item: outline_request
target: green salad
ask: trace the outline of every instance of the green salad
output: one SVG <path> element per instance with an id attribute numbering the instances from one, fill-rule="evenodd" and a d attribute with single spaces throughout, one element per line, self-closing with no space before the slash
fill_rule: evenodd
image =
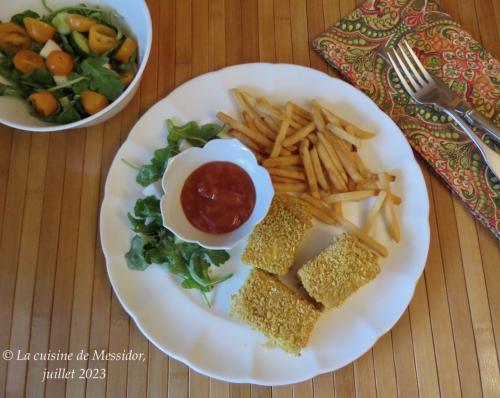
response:
<path id="1" fill-rule="evenodd" d="M 210 265 L 219 266 L 229 259 L 229 254 L 223 250 L 213 250 L 204 248 L 198 244 L 185 242 L 176 237 L 173 233 L 163 226 L 160 208 L 160 200 L 154 196 L 148 196 L 136 200 L 133 213 L 128 214 L 132 230 L 135 234 L 132 239 L 130 249 L 125 256 L 129 268 L 135 270 L 144 270 L 153 264 L 158 264 L 164 269 L 180 278 L 182 287 L 188 289 L 197 289 L 202 295 L 206 303 L 210 306 L 207 294 L 216 285 L 230 278 L 232 273 L 221 278 L 213 278 L 210 274 Z M 164 173 L 169 159 L 179 153 L 181 143 L 186 142 L 193 146 L 203 147 L 209 140 L 216 138 L 225 128 L 216 124 L 207 124 L 200 126 L 193 121 L 181 126 L 177 126 L 169 119 L 167 123 L 168 132 L 167 145 L 155 151 L 149 164 L 138 167 L 125 160 L 124 162 L 138 171 L 136 182 L 141 186 L 146 187 L 160 180 Z"/>
<path id="2" fill-rule="evenodd" d="M 44 0 L 43 5 L 47 8 L 47 14 L 42 16 L 31 10 L 24 11 L 11 17 L 10 22 L 0 22 L 0 74 L 8 83 L 0 83 L 0 95 L 22 98 L 31 104 L 34 115 L 47 122 L 62 124 L 74 122 L 99 112 L 119 97 L 134 77 L 137 70 L 137 43 L 132 37 L 127 37 L 117 24 L 119 17 L 115 12 L 94 6 L 84 5 L 53 10 L 48 7 Z"/>

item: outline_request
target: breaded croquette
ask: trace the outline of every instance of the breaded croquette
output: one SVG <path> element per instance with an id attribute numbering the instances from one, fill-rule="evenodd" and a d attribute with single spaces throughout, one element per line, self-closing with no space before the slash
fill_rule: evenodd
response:
<path id="1" fill-rule="evenodd" d="M 262 222 L 257 225 L 249 238 L 248 243 L 241 257 L 242 262 L 255 266 L 273 274 L 284 275 L 289 271 L 293 264 L 296 251 L 307 229 L 312 228 L 312 220 L 311 216 L 299 202 L 288 196 L 279 194 L 274 197 L 268 213 Z"/>
<path id="2" fill-rule="evenodd" d="M 231 315 L 267 336 L 272 342 L 289 353 L 298 354 L 302 348 L 306 346 L 313 328 L 321 313 L 313 304 L 286 286 L 275 276 L 258 269 L 253 269 L 245 282 L 236 295 L 232 295 Z"/>
<path id="3" fill-rule="evenodd" d="M 299 269 L 298 275 L 303 286 L 310 296 L 327 308 L 332 308 L 337 306 L 362 286 L 372 280 L 381 271 L 378 262 L 378 256 L 365 248 L 351 235 L 344 233 L 335 239 L 333 243 L 316 257 Z"/>

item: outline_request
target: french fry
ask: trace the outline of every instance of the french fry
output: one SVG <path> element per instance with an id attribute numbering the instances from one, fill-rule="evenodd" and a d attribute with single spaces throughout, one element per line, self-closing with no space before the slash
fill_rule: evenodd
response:
<path id="1" fill-rule="evenodd" d="M 285 139 L 287 131 L 290 125 L 290 121 L 291 107 L 287 105 L 286 113 L 285 117 L 282 122 L 272 150 L 270 156 L 271 158 L 278 157 L 280 153 L 283 142 Z"/>
<path id="2" fill-rule="evenodd" d="M 318 154 L 317 150 L 315 146 L 314 145 L 310 152 L 312 164 L 317 178 L 317 180 L 320 186 L 324 191 L 329 192 L 330 188 L 323 171 Z"/>
<path id="3" fill-rule="evenodd" d="M 306 176 L 306 180 L 309 186 L 312 196 L 318 199 L 322 198 L 321 197 L 319 192 L 317 179 L 313 167 L 309 150 L 309 141 L 305 140 L 301 141 L 299 149 L 300 154 L 305 171 Z"/>
<path id="4" fill-rule="evenodd" d="M 327 151 L 332 161 L 332 163 L 337 171 L 342 181 L 343 191 L 347 190 L 347 183 L 348 179 L 345 171 L 341 161 L 335 149 L 327 139 L 325 134 L 319 132 L 318 135 L 319 140 Z"/>
<path id="5" fill-rule="evenodd" d="M 344 140 L 350 143 L 356 147 L 356 148 L 360 148 L 361 146 L 361 140 L 358 138 L 347 133 L 346 131 L 332 123 L 328 123 L 326 127 L 327 127 L 328 130 L 339 138 Z"/>
<path id="6" fill-rule="evenodd" d="M 367 168 L 360 157 L 358 152 L 354 151 L 350 151 L 350 154 L 351 158 L 354 162 L 359 172 L 365 179 L 370 178 L 374 176 Z"/>
<path id="7" fill-rule="evenodd" d="M 303 203 L 309 213 L 319 220 L 324 223 L 334 225 L 338 223 L 328 209 L 326 209 L 322 206 L 318 206 L 318 204 L 312 196 L 306 194 L 302 194 L 298 200 Z"/>
<path id="8" fill-rule="evenodd" d="M 235 88 L 236 89 L 231 90 L 234 97 L 237 103 L 241 113 L 246 112 L 253 117 L 258 117 L 258 115 L 256 111 L 246 102 L 240 90 Z"/>
<path id="9" fill-rule="evenodd" d="M 292 105 L 295 114 L 296 114 L 309 121 L 311 121 L 313 120 L 312 115 L 311 113 L 295 103 L 289 101 Z"/>
<path id="10" fill-rule="evenodd" d="M 316 129 L 315 125 L 312 121 L 310 123 L 298 130 L 296 132 L 289 136 L 284 139 L 283 145 L 287 147 L 291 146 L 297 143 L 308 136 L 311 133 Z"/>
<path id="11" fill-rule="evenodd" d="M 318 155 L 322 163 L 325 168 L 331 182 L 336 190 L 341 191 L 345 191 L 346 187 L 338 171 L 334 165 L 330 156 L 327 150 L 321 141 L 319 141 L 317 147 Z"/>
<path id="12" fill-rule="evenodd" d="M 345 142 L 331 134 L 325 133 L 323 135 L 330 145 L 332 151 L 334 151 L 337 155 L 343 168 L 347 173 L 352 180 L 357 183 L 363 181 L 363 177 L 361 175 L 358 171 L 356 165 L 350 156 L 350 152 Z M 329 149 L 328 146 L 327 144 L 327 149 Z"/>
<path id="13" fill-rule="evenodd" d="M 343 122 L 345 131 L 351 134 L 356 137 L 363 139 L 368 139 L 372 138 L 376 135 L 375 133 L 360 129 L 360 128 L 341 119 L 341 122 Z"/>
<path id="14" fill-rule="evenodd" d="M 273 183 L 298 183 L 298 180 L 280 176 L 272 175 L 271 174 L 271 179 Z"/>
<path id="15" fill-rule="evenodd" d="M 305 183 L 296 182 L 294 183 L 283 183 L 273 182 L 274 189 L 279 192 L 306 192 L 308 187 Z"/>
<path id="16" fill-rule="evenodd" d="M 377 190 L 366 190 L 362 191 L 355 191 L 339 193 L 332 194 L 327 196 L 322 199 L 328 203 L 333 203 L 347 201 L 357 201 L 371 197 L 376 196 L 378 192 Z"/>
<path id="17" fill-rule="evenodd" d="M 394 182 L 396 180 L 396 176 L 394 175 L 392 175 L 388 173 L 384 173 L 385 176 L 388 182 Z"/>
<path id="18" fill-rule="evenodd" d="M 268 172 L 273 176 L 279 176 L 293 179 L 301 181 L 305 181 L 306 180 L 304 172 L 301 171 L 291 170 L 280 168 L 267 168 Z"/>
<path id="19" fill-rule="evenodd" d="M 343 202 L 336 202 L 332 204 L 332 207 L 335 215 L 337 220 L 339 216 L 343 216 L 342 203 Z"/>
<path id="20" fill-rule="evenodd" d="M 309 134 L 307 137 L 308 140 L 312 142 L 311 143 L 315 145 L 316 143 L 317 145 L 318 140 L 317 135 L 313 133 L 314 134 Z"/>
<path id="21" fill-rule="evenodd" d="M 325 123 L 323 117 L 321 113 L 321 108 L 317 100 L 312 100 L 312 111 L 311 111 L 314 123 L 315 123 L 317 129 L 321 132 L 325 130 Z"/>
<path id="22" fill-rule="evenodd" d="M 264 166 L 269 167 L 291 166 L 301 165 L 302 163 L 301 157 L 298 155 L 289 155 L 291 156 L 286 156 L 266 159 L 263 163 Z"/>
<path id="23" fill-rule="evenodd" d="M 393 193 L 391 193 L 390 197 L 393 203 L 393 204 L 398 205 L 400 205 L 402 202 L 401 198 Z"/>
<path id="24" fill-rule="evenodd" d="M 338 216 L 337 218 L 340 224 L 345 227 L 348 232 L 355 236 L 363 243 L 377 253 L 386 258 L 388 254 L 387 248 L 373 238 L 368 235 L 354 224 L 343 216 Z"/>
<path id="25" fill-rule="evenodd" d="M 262 116 L 262 118 L 268 127 L 272 130 L 277 134 L 279 130 L 280 125 L 272 118 L 268 116 Z"/>
<path id="26" fill-rule="evenodd" d="M 387 192 L 385 191 L 380 191 L 375 202 L 372 207 L 367 217 L 366 223 L 365 224 L 363 228 L 363 231 L 368 234 L 369 234 L 371 230 L 376 219 L 376 217 L 382 207 L 387 196 Z"/>
<path id="27" fill-rule="evenodd" d="M 328 121 L 339 127 L 343 128 L 346 132 L 358 138 L 365 139 L 373 138 L 376 134 L 371 132 L 365 131 L 351 123 L 342 118 L 325 107 L 320 104 L 323 115 L 324 114 Z"/>
<path id="28" fill-rule="evenodd" d="M 265 136 L 258 132 L 250 128 L 244 124 L 237 120 L 222 112 L 218 112 L 216 117 L 234 129 L 239 131 L 246 135 L 253 140 L 260 144 L 264 147 L 272 148 L 274 143 Z"/>
<path id="29" fill-rule="evenodd" d="M 293 112 L 292 113 L 292 120 L 293 120 L 299 124 L 300 126 L 304 126 L 308 124 L 311 121 L 307 119 L 306 119 L 299 115 Z"/>
<path id="30" fill-rule="evenodd" d="M 256 130 L 258 131 L 267 137 L 274 141 L 276 137 L 277 133 L 272 129 L 258 116 L 254 118 L 253 117 L 253 122 L 255 125 Z"/>
<path id="31" fill-rule="evenodd" d="M 396 213 L 396 210 L 391 199 L 384 201 L 384 206 L 386 210 L 388 219 L 388 226 L 390 234 L 394 241 L 399 242 L 400 240 L 400 228 Z M 392 195 L 390 187 L 389 182 L 390 177 L 386 176 L 386 173 L 381 173 L 379 178 L 382 184 L 383 188 L 387 193 L 387 195 Z"/>
<path id="32" fill-rule="evenodd" d="M 276 167 L 280 168 L 293 171 L 298 171 L 303 172 L 304 170 L 303 164 L 301 162 L 300 165 L 284 165 L 278 166 Z"/>
<path id="33" fill-rule="evenodd" d="M 295 129 L 299 129 L 303 126 L 291 117 L 292 109 L 291 103 L 287 105 L 288 112 L 282 112 L 276 107 L 265 97 L 261 97 L 257 99 L 257 103 L 256 107 L 257 111 L 263 115 L 269 116 L 273 118 L 282 122 L 287 118 L 290 126 Z"/>
<path id="34" fill-rule="evenodd" d="M 316 129 L 315 125 L 312 121 L 310 123 L 304 126 L 292 134 L 285 138 L 284 143 L 283 141 L 284 146 L 289 147 L 297 143 L 308 136 L 311 133 Z"/>
<path id="35" fill-rule="evenodd" d="M 250 149 L 255 151 L 259 151 L 259 153 L 262 149 L 259 145 L 247 136 L 239 131 L 237 130 L 231 130 L 230 129 L 229 134 L 235 138 L 237 138 L 239 141 Z"/>

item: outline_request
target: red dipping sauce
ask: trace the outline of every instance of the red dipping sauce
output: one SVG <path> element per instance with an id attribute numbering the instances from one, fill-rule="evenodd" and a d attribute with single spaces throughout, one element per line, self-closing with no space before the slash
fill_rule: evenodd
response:
<path id="1" fill-rule="evenodd" d="M 196 169 L 185 181 L 181 194 L 181 202 L 184 213 L 191 224 L 201 231 L 213 234 L 221 234 L 230 232 L 236 229 L 248 220 L 254 208 L 256 199 L 256 193 L 254 185 L 249 175 L 239 166 L 233 163 L 224 161 L 213 161 L 205 164 Z"/>

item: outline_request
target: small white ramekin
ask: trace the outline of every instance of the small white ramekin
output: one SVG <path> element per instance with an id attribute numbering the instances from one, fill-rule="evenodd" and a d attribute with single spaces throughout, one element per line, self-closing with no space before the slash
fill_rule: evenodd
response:
<path id="1" fill-rule="evenodd" d="M 210 249 L 230 249 L 250 234 L 256 225 L 264 218 L 268 211 L 274 194 L 274 190 L 269 174 L 266 169 L 260 166 L 252 152 L 235 139 L 217 139 L 209 142 L 202 148 L 195 147 L 187 149 L 169 160 L 162 182 L 164 195 L 161 199 L 161 209 L 164 226 L 170 230 L 181 239 L 188 242 L 193 242 Z M 186 180 L 194 170 L 204 164 L 213 161 L 228 161 L 236 164 L 244 169 L 250 177 L 255 187 L 256 193 L 256 201 L 254 209 L 249 219 L 237 229 L 231 232 L 223 234 L 210 234 L 199 230 L 192 225 L 185 216 L 181 203 L 181 192 Z"/>

